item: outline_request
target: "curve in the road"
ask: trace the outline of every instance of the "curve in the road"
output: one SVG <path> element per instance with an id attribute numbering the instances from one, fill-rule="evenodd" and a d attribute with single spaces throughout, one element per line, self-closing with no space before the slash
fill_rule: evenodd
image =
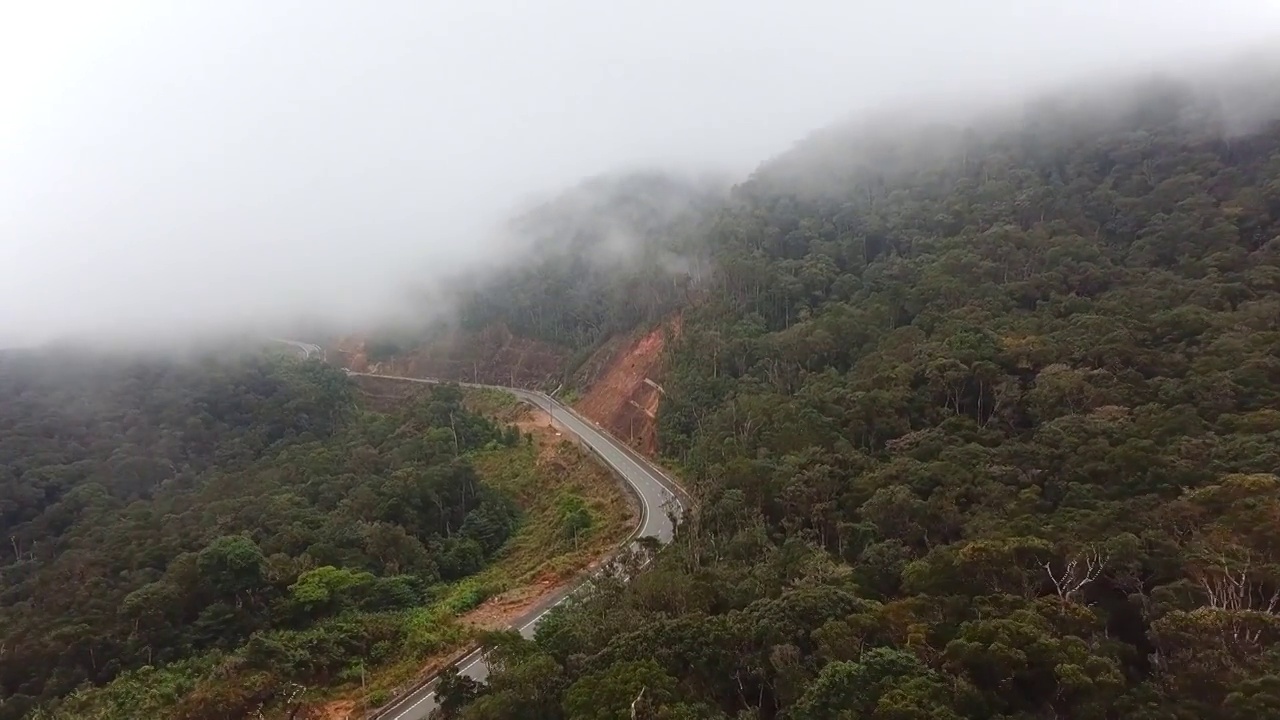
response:
<path id="1" fill-rule="evenodd" d="M 522 401 L 546 411 L 556 424 L 579 439 L 629 485 L 640 500 L 643 518 L 632 538 L 651 536 L 663 544 L 671 540 L 675 529 L 667 508 L 682 516 L 685 506 L 683 492 L 671 478 L 647 460 L 574 411 L 544 393 L 517 388 L 471 383 L 457 383 L 462 386 L 502 390 L 513 394 Z M 437 706 L 435 690 L 436 682 L 433 678 L 368 716 L 380 720 L 425 720 Z M 533 607 L 510 627 L 531 638 L 538 623 L 545 614 L 571 596 L 575 588 L 567 588 Z M 488 670 L 481 647 L 456 663 L 460 673 L 479 681 L 487 678 Z M 353 376 L 362 376 L 425 384 L 440 384 L 447 381 L 430 378 L 416 378 L 349 372 Z M 292 343 L 308 356 L 312 356 L 301 343 Z"/>
<path id="2" fill-rule="evenodd" d="M 642 518 L 631 538 L 652 537 L 665 544 L 673 538 L 674 528 L 668 508 L 677 516 L 683 513 L 687 496 L 670 477 L 646 459 L 570 408 L 561 404 L 545 393 L 512 387 L 460 382 L 461 386 L 501 390 L 515 395 L 519 400 L 548 412 L 553 422 L 579 439 L 629 485 L 640 501 Z M 369 720 L 425 720 L 436 709 L 435 678 L 431 678 L 369 715 Z M 532 637 L 539 621 L 552 609 L 570 597 L 580 585 L 566 588 L 537 604 L 510 626 L 526 637 Z M 477 648 L 456 664 L 461 674 L 477 680 L 486 679 L 488 672 L 482 648 Z M 451 382 L 433 378 L 415 378 L 348 371 L 349 375 L 425 384 L 439 384 Z M 314 357 L 325 358 L 326 354 L 320 346 L 295 340 L 274 339 L 298 349 L 304 359 Z"/>
<path id="3" fill-rule="evenodd" d="M 298 349 L 304 359 L 314 356 L 324 359 L 326 354 L 324 350 L 318 345 L 294 340 L 277 338 L 272 338 L 271 341 L 286 344 Z"/>

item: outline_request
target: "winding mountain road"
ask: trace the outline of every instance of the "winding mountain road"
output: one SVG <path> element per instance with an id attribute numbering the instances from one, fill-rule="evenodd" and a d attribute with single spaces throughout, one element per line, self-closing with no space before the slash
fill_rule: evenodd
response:
<path id="1" fill-rule="evenodd" d="M 300 351 L 304 358 L 308 358 L 315 356 L 323 360 L 326 359 L 326 353 L 319 345 L 293 340 L 276 338 L 272 338 L 272 341 L 292 346 Z"/>
<path id="2" fill-rule="evenodd" d="M 682 515 L 684 508 L 679 489 L 672 479 L 646 459 L 573 410 L 544 393 L 516 388 L 470 383 L 457 383 L 465 387 L 496 389 L 511 393 L 524 402 L 546 411 L 554 423 L 581 441 L 627 483 L 640 500 L 642 519 L 632 538 L 652 537 L 664 544 L 672 540 L 674 529 L 668 510 L 677 516 Z M 436 681 L 432 679 L 389 704 L 370 717 L 379 720 L 426 720 L 437 706 Z M 569 586 L 534 606 L 511 626 L 526 637 L 532 638 L 538 623 L 545 614 L 571 596 L 578 586 Z M 478 648 L 457 663 L 460 674 L 482 681 L 489 675 L 482 648 Z M 449 382 L 431 378 L 416 378 L 349 372 L 350 375 L 426 384 Z M 306 357 L 324 354 L 318 345 L 290 340 L 277 340 L 295 347 Z"/>
<path id="3" fill-rule="evenodd" d="M 580 439 L 629 485 L 641 501 L 642 520 L 634 538 L 652 536 L 664 544 L 672 539 L 674 528 L 667 511 L 669 507 L 677 515 L 682 514 L 684 506 L 671 479 L 651 463 L 571 409 L 559 403 L 544 393 L 515 388 L 468 383 L 457 383 L 462 386 L 504 390 L 513 394 L 522 401 L 546 411 L 561 428 Z M 435 689 L 436 683 L 432 681 L 401 698 L 372 717 L 382 720 L 425 720 L 437 706 Z M 545 614 L 571 596 L 576 587 L 569 587 L 537 604 L 510 626 L 526 637 L 532 638 L 538 623 Z M 485 679 L 489 673 L 481 649 L 477 649 L 457 663 L 460 674 L 479 680 Z M 429 384 L 444 382 L 436 379 L 413 378 L 350 372 L 351 376 L 361 376 Z"/>

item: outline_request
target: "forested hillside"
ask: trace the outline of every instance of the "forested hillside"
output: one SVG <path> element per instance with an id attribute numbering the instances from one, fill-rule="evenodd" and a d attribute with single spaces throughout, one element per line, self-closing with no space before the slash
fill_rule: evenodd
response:
<path id="1" fill-rule="evenodd" d="M 686 292 L 711 272 L 703 238 L 709 217 L 723 198 L 715 182 L 655 172 L 640 172 L 594 178 L 513 220 L 511 230 L 521 263 L 485 279 L 462 303 L 462 326 L 477 330 L 498 322 L 520 335 L 577 350 L 590 347 L 602 339 L 658 319 L 685 302 Z"/>
<path id="2" fill-rule="evenodd" d="M 429 322 L 421 328 L 384 329 L 331 342 L 333 356 L 352 369 L 529 387 L 579 385 L 573 374 L 592 358 L 607 341 L 652 325 L 688 303 L 713 272 L 706 239 L 710 224 L 725 198 L 727 185 L 713 176 L 693 176 L 659 171 L 635 171 L 593 177 L 514 217 L 504 225 L 503 238 L 490 264 L 451 283 L 451 311 L 442 314 L 437 304 L 422 308 Z"/>
<path id="3" fill-rule="evenodd" d="M 399 612 L 431 603 L 445 583 L 480 571 L 510 534 L 518 521 L 516 503 L 479 479 L 468 458 L 475 449 L 522 442 L 520 433 L 465 410 L 457 387 L 437 387 L 424 399 L 392 415 L 358 410 L 350 384 L 341 372 L 313 361 L 271 360 L 255 355 L 184 362 L 53 352 L 13 353 L 0 359 L 0 599 L 0 718 L 21 718 L 40 702 L 55 717 L 137 718 L 147 717 L 232 718 L 297 698 L 303 690 L 341 680 L 405 651 L 429 652 L 430 634 L 446 626 Z M 108 693 L 56 701 L 74 690 L 115 680 Z"/>
<path id="4" fill-rule="evenodd" d="M 1089 98 L 1056 98 L 980 124 L 837 128 L 817 134 L 743 182 L 704 240 L 716 269 L 700 302 L 684 311 L 683 333 L 672 349 L 659 420 L 663 453 L 686 469 L 702 504 L 652 568 L 629 585 L 601 585 L 594 596 L 548 618 L 533 645 L 512 639 L 492 657 L 499 669 L 482 688 L 452 681 L 446 689 L 448 715 L 465 718 L 785 718 L 789 720 L 1000 718 L 1280 718 L 1280 133 L 1273 82 L 1256 85 L 1248 121 L 1190 85 L 1161 81 Z"/>

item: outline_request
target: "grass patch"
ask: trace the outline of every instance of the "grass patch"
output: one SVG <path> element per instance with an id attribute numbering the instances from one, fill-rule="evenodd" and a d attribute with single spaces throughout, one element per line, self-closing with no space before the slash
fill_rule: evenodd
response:
<path id="1" fill-rule="evenodd" d="M 506 391 L 486 388 L 464 388 L 463 399 L 465 407 L 471 411 L 494 419 L 500 422 L 507 423 L 513 422 L 525 412 L 526 406 L 514 395 Z"/>
<path id="2" fill-rule="evenodd" d="M 638 518 L 632 499 L 612 474 L 578 447 L 537 423 L 528 422 L 528 410 L 513 395 L 497 390 L 466 390 L 468 407 L 504 422 L 523 421 L 525 431 L 531 433 L 534 441 L 511 447 L 496 447 L 474 452 L 470 459 L 486 484 L 509 494 L 523 511 L 523 521 L 486 570 L 458 582 L 434 588 L 434 599 L 426 606 L 408 611 L 406 618 L 408 637 L 398 660 L 369 672 L 365 685 L 331 689 L 326 697 L 360 696 L 362 707 L 373 708 L 385 703 L 397 689 L 420 675 L 425 658 L 446 656 L 477 640 L 481 631 L 461 619 L 485 601 L 550 578 L 567 579 L 627 538 Z M 567 529 L 577 527 L 576 539 Z"/>
<path id="3" fill-rule="evenodd" d="M 498 584 L 484 579 L 480 576 L 472 576 L 453 584 L 432 607 L 452 616 L 459 616 L 479 606 L 486 600 L 506 589 Z"/>
<path id="4" fill-rule="evenodd" d="M 559 576 L 581 568 L 622 541 L 633 528 L 637 516 L 629 496 L 610 472 L 571 443 L 547 432 L 537 434 L 535 443 L 481 453 L 472 460 L 486 482 L 509 493 L 525 513 L 524 522 L 504 547 L 495 563 L 475 577 L 506 586 L 527 582 L 549 572 Z M 584 528 L 577 512 L 583 513 L 588 520 Z M 576 536 L 566 529 L 571 526 L 579 527 Z"/>

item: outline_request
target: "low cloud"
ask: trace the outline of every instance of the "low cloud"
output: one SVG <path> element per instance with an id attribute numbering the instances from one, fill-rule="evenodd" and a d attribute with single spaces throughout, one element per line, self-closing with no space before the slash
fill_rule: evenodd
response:
<path id="1" fill-rule="evenodd" d="M 448 305 L 440 290 L 448 276 L 511 262 L 513 249 L 495 240 L 512 211 L 587 176 L 636 165 L 742 176 L 811 130 L 842 116 L 932 97 L 1009 96 L 1072 77 L 1110 74 L 1261 42 L 1280 19 L 1280 7 L 1266 1 L 1222 0 L 1206 23 L 1203 4 L 1186 2 L 915 2 L 860 5 L 833 0 L 746 4 L 720 0 L 691 4 L 670 0 L 593 4 L 554 0 L 517 8 L 484 1 L 451 6 L 395 0 L 369 5 L 240 2 L 14 3 L 0 17 L 0 345 L 35 342 L 70 334 L 124 337 L 275 327 L 301 319 L 347 325 L 428 314 Z"/>

